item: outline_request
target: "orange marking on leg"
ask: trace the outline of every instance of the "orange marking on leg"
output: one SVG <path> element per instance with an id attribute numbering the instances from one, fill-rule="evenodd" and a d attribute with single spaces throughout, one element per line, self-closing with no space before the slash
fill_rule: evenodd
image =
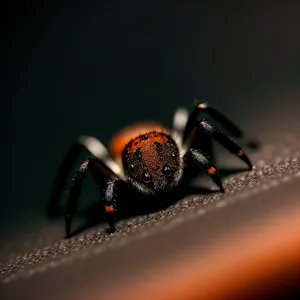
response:
<path id="1" fill-rule="evenodd" d="M 242 150 L 239 150 L 239 153 L 238 151 L 237 156 L 241 157 L 242 155 L 243 157 L 244 153 Z"/>
<path id="2" fill-rule="evenodd" d="M 113 213 L 114 212 L 114 208 L 113 205 L 105 205 L 105 209 L 106 213 Z"/>
<path id="3" fill-rule="evenodd" d="M 209 175 L 214 175 L 216 173 L 216 169 L 212 166 L 208 168 L 207 171 Z"/>

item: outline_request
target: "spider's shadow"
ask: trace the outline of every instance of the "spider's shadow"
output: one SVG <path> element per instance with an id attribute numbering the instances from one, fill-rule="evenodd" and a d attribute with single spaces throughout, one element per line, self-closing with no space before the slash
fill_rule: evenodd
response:
<path id="1" fill-rule="evenodd" d="M 182 187 L 167 195 L 159 197 L 144 197 L 137 194 L 133 196 L 127 196 L 123 198 L 127 200 L 123 205 L 119 204 L 118 209 L 119 212 L 117 220 L 122 220 L 141 215 L 152 213 L 163 210 L 176 203 L 185 197 L 191 195 L 202 195 L 210 193 L 215 193 L 220 191 L 210 189 L 200 186 L 191 186 L 183 184 Z M 71 236 L 74 236 L 86 230 L 102 223 L 108 228 L 105 220 L 105 215 L 103 205 L 100 201 L 96 201 L 83 210 L 77 212 L 77 214 L 84 218 L 81 224 L 74 226 Z M 248 170 L 244 168 L 219 169 L 222 177 L 239 173 Z"/>
<path id="2" fill-rule="evenodd" d="M 129 202 L 127 200 L 126 205 L 119 205 L 117 208 L 119 213 L 117 219 L 117 221 L 123 220 L 134 217 L 148 214 L 157 212 L 167 208 L 180 200 L 185 196 L 196 194 L 205 194 L 218 192 L 218 190 L 210 190 L 206 188 L 200 187 L 188 187 L 183 190 L 177 191 L 177 194 L 173 193 L 166 196 L 158 197 L 148 197 L 138 196 Z M 78 227 L 73 229 L 72 232 L 71 237 L 76 235 L 86 230 L 102 223 L 107 227 L 107 232 L 109 233 L 108 226 L 105 221 L 105 215 L 102 202 L 98 201 L 88 206 L 86 209 L 78 212 L 84 219 L 84 220 Z"/>

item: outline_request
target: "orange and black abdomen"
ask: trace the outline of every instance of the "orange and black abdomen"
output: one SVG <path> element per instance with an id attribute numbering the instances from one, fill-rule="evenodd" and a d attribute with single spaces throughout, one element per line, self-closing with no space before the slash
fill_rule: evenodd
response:
<path id="1" fill-rule="evenodd" d="M 110 145 L 110 150 L 113 157 L 120 164 L 122 160 L 123 151 L 127 145 L 127 151 L 132 152 L 136 151 L 139 148 L 147 149 L 150 146 L 155 142 L 162 142 L 165 138 L 166 134 L 169 134 L 169 130 L 159 123 L 153 122 L 141 122 L 124 128 L 117 133 L 112 139 Z M 146 140 L 144 135 L 147 133 L 151 133 Z M 159 134 L 163 132 L 164 134 Z"/>

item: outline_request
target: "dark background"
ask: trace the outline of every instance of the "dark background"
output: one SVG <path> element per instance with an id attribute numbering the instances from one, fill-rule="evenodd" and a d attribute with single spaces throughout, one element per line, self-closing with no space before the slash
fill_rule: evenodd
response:
<path id="1" fill-rule="evenodd" d="M 77 136 L 84 134 L 98 136 L 106 145 L 114 132 L 126 124 L 145 119 L 156 119 L 170 126 L 174 110 L 179 106 L 193 107 L 195 97 L 210 102 L 239 124 L 253 137 L 272 139 L 294 127 L 291 120 L 298 117 L 299 108 L 300 58 L 299 20 L 300 2 L 292 1 L 253 4 L 204 1 L 161 1 L 159 5 L 153 2 L 127 1 L 56 1 L 22 2 L 11 1 L 3 11 L 5 20 L 4 33 L 4 72 L 2 104 L 2 184 L 0 217 L 1 221 L 1 248 L 5 249 L 15 238 L 37 232 L 43 232 L 43 226 L 52 221 L 45 218 L 45 208 L 51 189 L 53 177 L 63 155 Z M 83 204 L 98 199 L 96 186 L 89 180 L 82 196 Z M 59 220 L 59 225 L 63 236 L 63 221 Z"/>

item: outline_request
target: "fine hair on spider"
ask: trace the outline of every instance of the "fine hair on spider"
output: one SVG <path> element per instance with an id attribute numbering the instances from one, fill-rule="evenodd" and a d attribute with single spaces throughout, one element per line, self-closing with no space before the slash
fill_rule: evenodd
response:
<path id="1" fill-rule="evenodd" d="M 116 214 L 118 206 L 118 201 L 122 196 L 124 189 L 133 190 L 144 196 L 155 197 L 168 194 L 182 183 L 192 168 L 197 171 L 204 170 L 211 178 L 219 188 L 220 192 L 224 192 L 224 188 L 218 171 L 213 162 L 211 142 L 214 139 L 232 153 L 245 162 L 251 171 L 252 164 L 243 150 L 231 139 L 204 119 L 202 115 L 205 112 L 224 127 L 232 138 L 243 138 L 243 132 L 225 116 L 206 103 L 198 102 L 190 114 L 185 108 L 178 108 L 174 114 L 172 130 L 157 122 L 143 122 L 126 127 L 121 130 L 112 138 L 109 150 L 95 137 L 87 136 L 81 136 L 65 156 L 61 164 L 54 182 L 55 196 L 63 190 L 68 176 L 82 149 L 87 150 L 92 156 L 81 162 L 76 172 L 68 197 L 66 207 L 66 233 L 69 237 L 71 233 L 71 222 L 77 208 L 77 204 L 85 174 L 89 169 L 97 184 L 104 187 L 104 210 L 111 232 L 115 231 Z"/>

